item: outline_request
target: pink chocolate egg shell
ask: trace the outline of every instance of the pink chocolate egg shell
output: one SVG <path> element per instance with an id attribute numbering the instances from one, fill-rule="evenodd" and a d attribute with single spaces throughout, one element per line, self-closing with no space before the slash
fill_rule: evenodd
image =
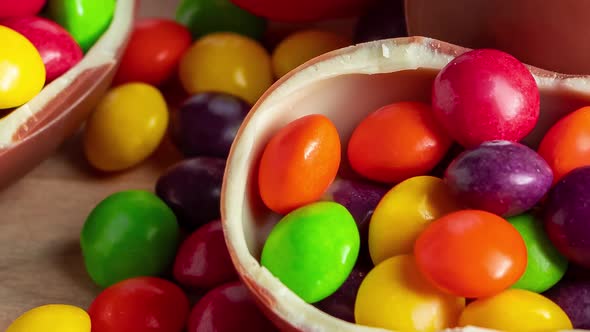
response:
<path id="1" fill-rule="evenodd" d="M 89 51 L 85 54 L 84 58 L 68 71 L 45 86 L 41 92 L 27 103 L 13 110 L 0 119 L 0 188 L 8 185 L 30 171 L 55 151 L 65 139 L 71 136 L 80 126 L 110 86 L 121 57 L 131 32 L 137 8 L 137 0 L 118 0 L 114 17 L 108 29 Z"/>
<path id="2" fill-rule="evenodd" d="M 276 82 L 256 103 L 244 121 L 232 146 L 227 163 L 222 190 L 221 207 L 223 225 L 230 255 L 241 278 L 250 290 L 261 307 L 277 326 L 286 331 L 383 331 L 385 330 L 356 325 L 337 319 L 302 301 L 259 263 L 260 252 L 269 230 L 281 218 L 264 207 L 257 192 L 255 175 L 259 159 L 266 143 L 277 130 L 296 118 L 313 113 L 321 113 L 329 117 L 338 129 L 344 150 L 353 129 L 365 116 L 379 107 L 396 101 L 411 100 L 430 102 L 432 83 L 437 73 L 452 59 L 469 49 L 422 36 L 384 40 L 361 44 L 330 52 L 307 62 Z M 541 94 L 541 115 L 536 127 L 523 141 L 534 148 L 549 127 L 564 115 L 590 103 L 590 92 L 587 88 L 588 77 L 563 75 L 533 67 L 527 66 L 535 78 Z M 462 331 L 484 331 L 476 328 L 469 328 Z"/>

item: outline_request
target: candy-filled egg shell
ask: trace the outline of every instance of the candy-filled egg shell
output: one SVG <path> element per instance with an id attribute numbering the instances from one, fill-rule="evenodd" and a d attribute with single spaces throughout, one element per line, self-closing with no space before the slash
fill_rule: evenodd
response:
<path id="1" fill-rule="evenodd" d="M 377 41 L 352 46 L 327 53 L 304 64 L 280 79 L 263 94 L 246 117 L 232 146 L 226 168 L 221 197 L 221 212 L 228 249 L 238 272 L 261 306 L 279 327 L 287 331 L 384 331 L 356 325 L 334 318 L 307 304 L 287 288 L 259 263 L 260 253 L 270 229 L 282 217 L 268 210 L 259 197 L 257 185 L 257 170 L 264 147 L 273 135 L 282 127 L 296 119 L 309 114 L 321 114 L 327 116 L 337 128 L 344 150 L 355 127 L 370 113 L 382 106 L 395 102 L 408 101 L 430 102 L 433 81 L 437 73 L 457 55 L 464 53 L 467 49 L 440 41 L 421 37 L 410 37 Z M 586 78 L 565 76 L 527 66 L 539 87 L 542 102 L 540 117 L 536 127 L 523 141 L 531 146 L 536 146 L 550 126 L 560 117 L 590 102 L 590 95 L 587 91 Z"/>

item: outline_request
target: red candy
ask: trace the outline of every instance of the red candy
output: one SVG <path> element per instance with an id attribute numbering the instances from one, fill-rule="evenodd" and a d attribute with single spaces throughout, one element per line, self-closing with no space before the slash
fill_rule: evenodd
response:
<path id="1" fill-rule="evenodd" d="M 371 0 L 285 0 L 278 1 L 276 0 L 232 0 L 232 2 L 239 6 L 256 15 L 277 21 L 299 22 L 321 20 L 335 18 L 358 16 L 375 1 Z"/>
<path id="2" fill-rule="evenodd" d="M 48 83 L 63 74 L 78 63 L 83 57 L 83 53 L 80 47 L 73 38 L 66 30 L 56 23 L 50 20 L 44 18 L 33 16 L 17 17 L 5 19 L 0 21 L 0 25 L 6 26 L 18 32 L 26 37 L 36 48 L 39 52 L 45 65 L 46 71 L 46 82 Z"/>
<path id="3" fill-rule="evenodd" d="M 154 85 L 159 85 L 168 79 L 175 72 L 177 65 L 185 51 L 190 47 L 192 40 L 190 32 L 186 27 L 174 21 L 166 19 L 143 19 L 137 22 L 133 33 L 121 61 L 120 67 L 114 79 L 115 84 L 120 84 L 135 81 L 142 82 Z"/>
<path id="4" fill-rule="evenodd" d="M 485 141 L 500 139 L 511 141 L 518 141 L 525 137 L 535 127 L 539 114 L 540 98 L 538 88 L 532 75 L 524 65 L 509 54 L 496 50 L 482 49 L 468 52 L 457 57 L 441 70 L 434 81 L 432 99 L 434 114 L 452 138 L 465 147 L 469 148 L 474 147 Z"/>
<path id="5" fill-rule="evenodd" d="M 151 277 L 138 277 L 122 281 L 104 290 L 93 302 L 88 310 L 92 323 L 92 332 L 179 332 L 183 331 L 189 310 L 189 301 L 183 291 L 173 283 L 159 278 Z"/>
<path id="6" fill-rule="evenodd" d="M 216 220 L 201 227 L 191 234 L 182 244 L 177 254 L 174 266 L 174 278 L 182 285 L 189 288 L 212 288 L 223 283 L 238 279 L 237 273 L 233 265 L 225 242 L 221 221 Z"/>
<path id="7" fill-rule="evenodd" d="M 0 0 L 0 18 L 35 15 L 39 13 L 45 4 L 47 0 Z"/>
<path id="8" fill-rule="evenodd" d="M 194 307 L 189 316 L 187 332 L 199 332 L 208 331 L 223 332 L 246 331 L 266 332 L 269 331 L 278 331 L 274 326 L 259 310 L 247 289 L 241 282 L 234 282 L 217 287 L 206 294 Z"/>

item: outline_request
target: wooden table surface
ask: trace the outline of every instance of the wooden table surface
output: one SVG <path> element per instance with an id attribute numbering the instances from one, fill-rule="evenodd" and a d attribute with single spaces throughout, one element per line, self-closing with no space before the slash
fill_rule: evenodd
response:
<path id="1" fill-rule="evenodd" d="M 180 157 L 165 145 L 148 161 L 135 169 L 115 175 L 107 176 L 98 174 L 90 168 L 83 157 L 80 140 L 78 136 L 68 141 L 57 153 L 15 184 L 0 192 L 0 331 L 4 331 L 13 320 L 28 309 L 41 305 L 53 303 L 73 304 L 86 309 L 99 291 L 86 274 L 81 255 L 79 243 L 79 233 L 87 215 L 98 202 L 113 192 L 128 189 L 145 189 L 152 190 L 159 173 Z M 171 15 L 178 0 L 143 0 L 141 7 L 141 16 L 153 16 Z"/>

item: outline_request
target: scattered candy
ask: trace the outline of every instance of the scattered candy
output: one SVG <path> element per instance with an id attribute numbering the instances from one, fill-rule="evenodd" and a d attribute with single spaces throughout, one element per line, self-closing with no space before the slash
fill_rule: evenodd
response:
<path id="1" fill-rule="evenodd" d="M 435 116 L 451 137 L 467 148 L 474 147 L 486 141 L 499 140 L 519 141 L 532 131 L 538 119 L 540 100 L 539 91 L 533 76 L 523 64 L 510 55 L 501 51 L 488 49 L 471 50 L 456 57 L 438 73 L 433 84 L 432 103 Z"/>
<path id="2" fill-rule="evenodd" d="M 116 4 L 116 0 L 49 0 L 49 12 L 52 18 L 69 32 L 81 47 L 84 52 L 88 51 L 107 29 L 110 24 L 114 14 Z"/>
<path id="3" fill-rule="evenodd" d="M 368 243 L 372 260 L 375 265 L 393 256 L 412 253 L 416 239 L 432 221 L 449 213 L 461 209 L 461 204 L 454 196 L 445 182 L 438 178 L 430 176 L 417 176 L 404 181 L 395 186 L 381 199 L 372 216 L 369 226 Z"/>
<path id="4" fill-rule="evenodd" d="M 534 332 L 547 331 L 553 331 L 571 329 L 572 325 L 566 313 L 553 302 L 545 297 L 536 293 L 524 290 L 516 289 L 510 289 L 493 296 L 477 300 L 468 304 L 462 314 L 459 320 L 459 326 L 465 326 L 469 325 L 504 331 Z"/>
<path id="5" fill-rule="evenodd" d="M 543 138 L 538 149 L 539 154 L 547 161 L 553 171 L 555 183 L 568 173 L 576 168 L 590 165 L 590 145 L 586 144 L 590 138 L 590 107 L 583 107 L 562 118 L 550 128 Z"/>
<path id="6" fill-rule="evenodd" d="M 198 302 L 193 308 L 188 319 L 188 323 L 187 332 L 197 332 L 206 331 L 227 332 L 242 331 L 244 330 L 262 332 L 273 332 L 277 331 L 273 324 L 262 314 L 255 303 L 246 287 L 240 282 L 233 282 L 218 287 L 210 291 L 203 297 Z"/>
<path id="7" fill-rule="evenodd" d="M 0 25 L 6 26 L 20 33 L 28 39 L 36 48 L 40 54 L 45 66 L 46 76 L 46 83 L 49 83 L 66 72 L 80 61 L 83 56 L 82 50 L 68 32 L 56 23 L 50 20 L 34 16 L 28 16 L 26 17 L 17 17 L 1 20 Z"/>
<path id="8" fill-rule="evenodd" d="M 177 147 L 181 150 L 186 157 L 201 156 L 207 156 L 223 158 L 227 158 L 232 144 L 239 128 L 250 109 L 249 103 L 235 96 L 222 93 L 209 92 L 211 93 L 201 93 L 194 95 L 184 102 L 174 114 L 171 123 L 171 132 Z"/>
<path id="9" fill-rule="evenodd" d="M 26 103 L 38 94 L 44 86 L 46 77 L 45 67 L 42 59 L 38 51 L 32 43 L 21 34 L 9 28 L 0 25 L 0 39 L 2 42 L 2 47 L 0 50 L 0 61 L 2 64 L 0 67 L 0 109 L 5 109 L 19 106 Z"/>
<path id="10" fill-rule="evenodd" d="M 280 1 L 270 0 L 230 0 L 234 3 L 248 11 L 255 14 L 275 21 L 298 22 L 319 21 L 329 19 L 356 16 L 375 1 L 373 0 L 323 0 L 319 1 L 315 0 L 284 0 Z"/>
<path id="11" fill-rule="evenodd" d="M 527 248 L 527 266 L 525 272 L 522 276 L 512 287 L 531 291 L 541 293 L 553 286 L 564 276 L 568 266 L 568 262 L 566 258 L 561 255 L 553 245 L 549 239 L 543 228 L 543 223 L 531 214 L 523 214 L 506 219 L 519 231 Z"/>
<path id="12" fill-rule="evenodd" d="M 173 262 L 179 240 L 179 229 L 173 212 L 155 195 L 146 191 L 136 190 L 116 192 L 100 202 L 91 212 L 87 218 L 83 227 L 80 241 L 85 264 L 88 274 L 96 284 L 102 287 L 106 287 L 125 279 L 138 276 L 157 276 L 163 273 Z"/>
<path id="13" fill-rule="evenodd" d="M 92 332 L 182 332 L 189 312 L 189 300 L 182 290 L 174 284 L 166 280 L 152 277 L 139 277 L 125 280 L 111 286 L 103 291 L 92 303 L 88 311 L 92 321 Z"/>
<path id="14" fill-rule="evenodd" d="M 91 320 L 88 314 L 80 308 L 68 305 L 54 304 L 37 307 L 26 312 L 19 317 L 9 326 L 5 332 L 91 332 Z"/>
<path id="15" fill-rule="evenodd" d="M 332 202 L 316 202 L 293 211 L 281 219 L 278 224 L 274 226 L 262 249 L 261 264 L 265 267 L 286 286 L 306 302 L 313 303 L 324 299 L 335 292 L 345 281 L 352 270 L 358 257 L 360 241 L 358 230 L 353 218 L 347 210 L 342 205 Z"/>
<path id="16" fill-rule="evenodd" d="M 433 118 L 430 106 L 419 102 L 398 102 L 383 107 L 372 113 L 359 123 L 353 132 L 348 144 L 348 159 L 353 169 L 365 178 L 386 183 L 399 182 L 411 177 L 425 174 L 434 168 L 437 163 L 442 159 L 451 145 L 451 141 Z"/>
<path id="17" fill-rule="evenodd" d="M 105 95 L 87 121 L 84 138 L 84 152 L 91 165 L 102 171 L 121 171 L 137 165 L 151 155 L 159 145 L 167 129 L 169 116 L 166 102 L 160 92 L 152 86 L 144 83 L 129 83 L 113 88 Z"/>
<path id="18" fill-rule="evenodd" d="M 573 280 L 561 281 L 543 295 L 556 303 L 565 312 L 572 322 L 573 328 L 578 329 L 590 329 L 590 312 L 588 309 L 588 303 L 590 303 L 590 281 L 586 277 L 585 280 Z"/>
<path id="19" fill-rule="evenodd" d="M 404 0 L 379 0 L 376 4 L 367 10 L 359 19 L 355 27 L 353 39 L 355 43 L 359 43 L 377 40 L 407 36 L 407 31 L 405 17 L 404 4 Z"/>
<path id="20" fill-rule="evenodd" d="M 314 304 L 319 309 L 337 318 L 353 323 L 355 322 L 354 313 L 355 304 L 358 290 L 360 286 L 370 269 L 368 266 L 365 266 L 357 264 L 349 275 L 347 279 L 337 291 L 328 297 Z"/>
<path id="21" fill-rule="evenodd" d="M 191 94 L 202 92 L 222 92 L 234 95 L 245 100 L 253 105 L 273 82 L 271 63 L 270 57 L 266 50 L 255 40 L 233 33 L 222 32 L 210 34 L 196 41 L 181 59 L 179 70 L 179 76 L 185 90 Z"/>
<path id="22" fill-rule="evenodd" d="M 293 121 L 280 129 L 270 140 L 267 144 L 262 155 L 258 175 L 259 188 L 261 197 L 267 207 L 278 213 L 284 214 L 304 205 L 318 200 L 334 180 L 340 164 L 341 152 L 340 138 L 337 130 L 333 123 L 326 116 L 313 114 L 305 116 Z"/>
<path id="23" fill-rule="evenodd" d="M 547 192 L 552 184 L 552 172 L 548 164 L 533 150 L 523 144 L 507 141 L 491 141 L 483 143 L 477 147 L 464 152 L 455 159 L 448 167 L 444 178 L 454 193 L 458 195 L 462 202 L 475 209 L 485 210 L 506 217 L 513 216 L 527 211 L 536 205 Z"/>
<path id="24" fill-rule="evenodd" d="M 227 282 L 233 281 L 238 279 L 238 275 L 233 265 L 225 242 L 221 221 L 217 220 L 204 225 L 191 234 L 188 238 L 184 240 L 177 253 L 173 269 L 175 280 L 184 287 L 191 288 L 212 288 Z"/>
<path id="25" fill-rule="evenodd" d="M 456 326 L 459 316 L 465 305 L 465 299 L 444 293 L 437 289 L 422 276 L 415 263 L 414 257 L 410 255 L 402 255 L 392 257 L 382 262 L 369 272 L 362 282 L 358 292 L 355 307 L 355 319 L 357 324 L 383 328 L 400 331 L 416 331 L 433 332 Z"/>
<path id="26" fill-rule="evenodd" d="M 590 268 L 590 227 L 588 220 L 588 216 L 590 216 L 590 184 L 590 165 L 573 170 L 563 177 L 557 182 L 549 194 L 545 206 L 545 213 L 544 217 L 545 225 L 545 229 L 549 237 L 558 250 L 572 262 L 580 265 L 586 268 Z"/>
<path id="27" fill-rule="evenodd" d="M 273 71 L 276 78 L 280 78 L 295 68 L 311 59 L 333 50 L 345 47 L 350 45 L 351 41 L 345 36 L 328 31 L 317 30 L 304 30 L 296 32 L 281 41 L 276 47 L 272 55 L 272 61 Z"/>
<path id="28" fill-rule="evenodd" d="M 190 29 L 194 38 L 199 38 L 211 33 L 222 32 L 234 32 L 255 39 L 262 39 L 267 26 L 266 20 L 260 17 L 254 15 L 232 3 L 230 0 L 182 0 L 177 8 L 176 19 Z"/>
<path id="29" fill-rule="evenodd" d="M 119 68 L 114 79 L 114 84 L 120 84 L 132 82 L 142 82 L 153 85 L 160 85 L 170 78 L 176 72 L 178 64 L 181 58 L 192 43 L 192 39 L 189 31 L 182 25 L 168 19 L 150 18 L 145 19 L 140 19 L 135 25 L 134 29 L 120 63 Z"/>
<path id="30" fill-rule="evenodd" d="M 21 17 L 32 16 L 38 14 L 44 6 L 47 0 L 2 0 L 0 3 L 0 18 L 15 17 Z"/>
<path id="31" fill-rule="evenodd" d="M 194 230 L 209 222 L 220 218 L 220 198 L 221 188 L 225 166 L 225 160 L 217 158 L 201 157 L 197 157 L 190 159 L 184 160 L 168 168 L 157 181 L 155 188 L 156 193 L 174 212 L 181 226 L 189 230 Z"/>
<path id="32" fill-rule="evenodd" d="M 476 298 L 490 296 L 506 289 L 518 281 L 525 271 L 527 263 L 527 251 L 524 241 L 518 231 L 505 220 L 494 214 L 485 211 L 473 210 L 462 210 L 445 215 L 429 224 L 416 241 L 414 251 L 417 264 L 424 276 L 440 289 L 455 295 L 470 298 Z"/>

